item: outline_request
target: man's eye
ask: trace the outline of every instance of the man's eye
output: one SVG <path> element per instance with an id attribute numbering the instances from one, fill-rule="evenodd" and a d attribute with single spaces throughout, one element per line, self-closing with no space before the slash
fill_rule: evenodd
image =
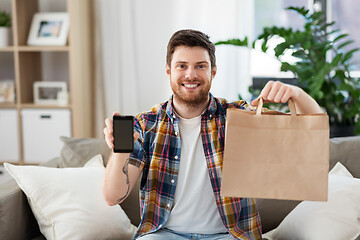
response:
<path id="1" fill-rule="evenodd" d="M 200 69 L 203 69 L 207 67 L 204 65 L 198 65 L 199 70 Z"/>
<path id="2" fill-rule="evenodd" d="M 178 65 L 178 68 L 183 69 L 187 66 L 184 65 Z"/>

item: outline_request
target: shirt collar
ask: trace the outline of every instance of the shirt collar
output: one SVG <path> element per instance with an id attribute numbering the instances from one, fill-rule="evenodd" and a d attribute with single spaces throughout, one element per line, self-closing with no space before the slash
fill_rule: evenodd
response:
<path id="1" fill-rule="evenodd" d="M 204 111 L 202 114 L 203 116 L 204 114 L 208 117 L 207 118 L 211 119 L 213 117 L 217 110 L 217 104 L 216 100 L 211 93 L 209 93 L 210 97 L 210 101 L 209 105 Z M 171 121 L 178 120 L 179 120 L 179 118 L 174 109 L 173 106 L 172 101 L 173 103 L 173 94 L 170 98 L 166 107 L 166 113 L 170 119 Z"/>

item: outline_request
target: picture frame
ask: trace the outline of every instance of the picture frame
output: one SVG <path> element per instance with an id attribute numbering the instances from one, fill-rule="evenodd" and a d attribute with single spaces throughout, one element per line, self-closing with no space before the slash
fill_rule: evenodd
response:
<path id="1" fill-rule="evenodd" d="M 42 12 L 34 14 L 27 42 L 28 45 L 43 46 L 62 46 L 66 45 L 69 29 L 69 16 L 67 12 Z"/>
<path id="2" fill-rule="evenodd" d="M 67 83 L 62 81 L 35 81 L 34 84 L 33 88 L 34 92 L 34 103 L 36 104 L 57 105 L 66 105 L 68 101 L 64 101 L 64 95 L 68 96 L 67 95 Z"/>
<path id="3" fill-rule="evenodd" d="M 15 103 L 15 81 L 13 80 L 7 80 L 3 81 L 0 81 L 0 103 Z"/>

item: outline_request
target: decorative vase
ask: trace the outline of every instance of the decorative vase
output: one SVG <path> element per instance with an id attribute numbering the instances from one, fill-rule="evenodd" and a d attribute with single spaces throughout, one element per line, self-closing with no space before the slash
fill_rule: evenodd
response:
<path id="1" fill-rule="evenodd" d="M 353 125 L 331 125 L 330 128 L 330 138 L 339 137 L 354 136 L 355 134 L 355 126 Z"/>
<path id="2" fill-rule="evenodd" d="M 0 47 L 5 47 L 9 46 L 9 38 L 10 28 L 6 27 L 0 27 Z"/>

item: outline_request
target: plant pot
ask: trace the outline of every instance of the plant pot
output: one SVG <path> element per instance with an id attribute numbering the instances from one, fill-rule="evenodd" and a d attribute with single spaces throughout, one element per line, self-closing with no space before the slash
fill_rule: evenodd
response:
<path id="1" fill-rule="evenodd" d="M 355 135 L 355 126 L 353 125 L 331 125 L 330 128 L 330 138 L 336 137 L 340 137 L 353 136 Z"/>
<path id="2" fill-rule="evenodd" d="M 0 27 L 0 47 L 5 47 L 9 46 L 9 40 L 10 32 L 10 28 L 6 27 Z"/>

